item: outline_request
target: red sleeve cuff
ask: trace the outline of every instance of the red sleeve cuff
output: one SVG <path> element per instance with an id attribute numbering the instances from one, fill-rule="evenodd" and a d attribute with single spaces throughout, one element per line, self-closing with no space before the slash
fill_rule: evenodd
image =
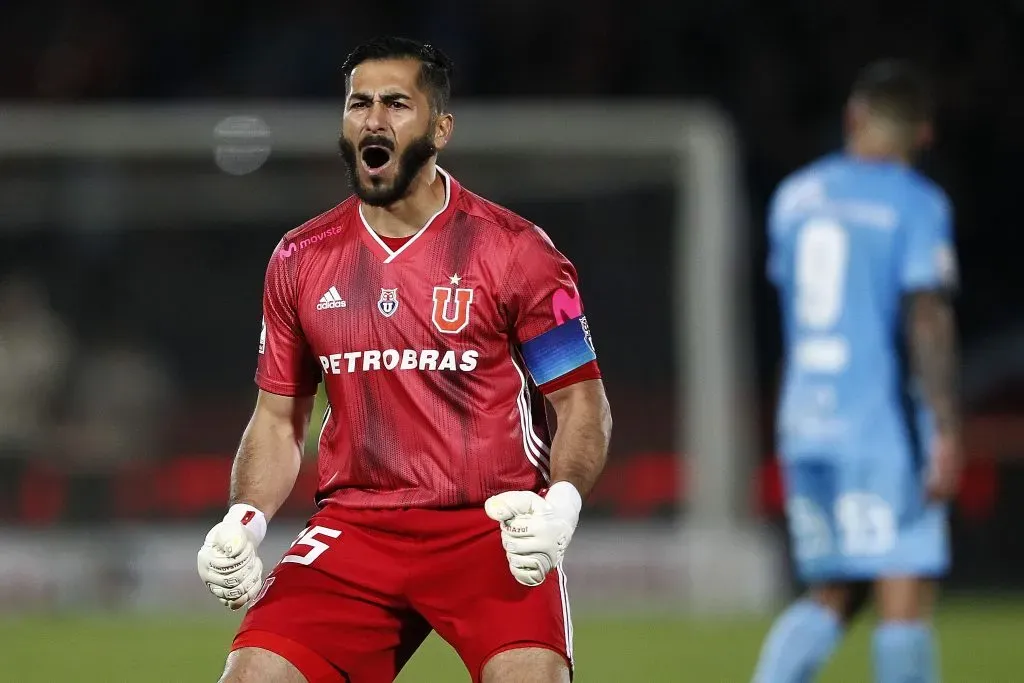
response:
<path id="1" fill-rule="evenodd" d="M 601 374 L 600 369 L 596 360 L 593 360 L 557 378 L 539 386 L 540 391 L 546 395 L 561 389 L 583 381 L 592 380 L 601 378 Z"/>
<path id="2" fill-rule="evenodd" d="M 303 397 L 313 395 L 317 393 L 318 381 L 311 384 L 300 384 L 283 382 L 269 378 L 263 375 L 258 371 L 255 377 L 255 382 L 260 389 L 267 392 L 288 397 Z"/>

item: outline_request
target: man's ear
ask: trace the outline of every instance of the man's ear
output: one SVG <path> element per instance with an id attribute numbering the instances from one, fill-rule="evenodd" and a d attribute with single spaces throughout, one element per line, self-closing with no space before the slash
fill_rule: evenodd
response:
<path id="1" fill-rule="evenodd" d="M 454 116 L 449 113 L 444 113 L 439 116 L 435 126 L 434 136 L 433 140 L 435 147 L 439 150 L 443 149 L 448 143 L 452 134 L 454 126 Z"/>

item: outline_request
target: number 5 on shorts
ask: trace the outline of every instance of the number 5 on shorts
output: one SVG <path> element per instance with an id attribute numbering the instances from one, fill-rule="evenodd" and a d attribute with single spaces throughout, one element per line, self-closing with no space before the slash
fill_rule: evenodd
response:
<path id="1" fill-rule="evenodd" d="M 329 548 L 328 544 L 316 537 L 320 535 L 332 538 L 337 538 L 341 536 L 342 531 L 320 526 L 315 526 L 303 531 L 292 544 L 291 548 L 302 545 L 312 548 L 303 555 L 287 554 L 282 558 L 281 563 L 289 562 L 304 565 L 310 565 Z"/>

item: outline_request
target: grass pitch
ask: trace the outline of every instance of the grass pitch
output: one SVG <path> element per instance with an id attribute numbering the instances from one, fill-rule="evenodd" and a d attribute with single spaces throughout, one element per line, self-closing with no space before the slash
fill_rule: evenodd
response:
<path id="1" fill-rule="evenodd" d="M 0 618 L 0 681 L 15 683 L 176 683 L 216 681 L 238 618 L 205 618 L 178 616 L 89 615 Z M 576 625 L 577 683 L 745 683 L 749 677 L 770 619 L 723 620 L 579 619 Z M 1024 602 L 1019 600 L 987 601 L 947 601 L 937 621 L 944 683 L 1009 683 L 1024 680 Z M 433 635 L 399 678 L 400 683 L 466 683 L 469 679 L 456 654 Z M 860 683 L 870 681 L 870 623 L 865 620 L 853 630 L 822 677 L 823 683 Z"/>

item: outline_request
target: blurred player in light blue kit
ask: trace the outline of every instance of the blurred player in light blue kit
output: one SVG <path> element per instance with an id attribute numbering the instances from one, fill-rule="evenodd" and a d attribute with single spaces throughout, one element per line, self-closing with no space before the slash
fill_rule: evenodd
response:
<path id="1" fill-rule="evenodd" d="M 873 664 L 877 683 L 933 683 L 938 680 L 936 647 L 930 623 L 936 580 L 947 572 L 950 561 L 946 503 L 957 491 L 961 458 L 955 323 L 949 295 L 957 280 L 950 207 L 943 190 L 910 168 L 914 155 L 931 141 L 931 102 L 922 79 L 910 65 L 887 61 L 866 67 L 854 87 L 846 110 L 846 149 L 793 173 L 778 187 L 769 209 L 769 276 L 779 291 L 785 341 L 785 374 L 777 421 L 793 555 L 800 578 L 810 590 L 778 618 L 765 641 L 754 677 L 755 683 L 813 682 L 867 597 L 873 592 L 879 620 L 873 636 Z"/>

